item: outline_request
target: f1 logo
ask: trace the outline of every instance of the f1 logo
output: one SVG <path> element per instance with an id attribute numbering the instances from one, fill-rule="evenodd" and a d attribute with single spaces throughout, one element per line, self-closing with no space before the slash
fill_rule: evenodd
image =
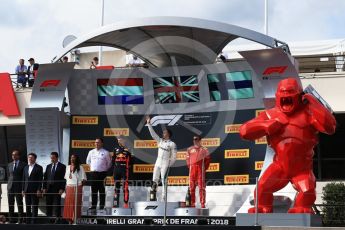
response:
<path id="1" fill-rule="evenodd" d="M 283 74 L 287 68 L 289 66 L 276 66 L 274 67 L 270 67 L 266 68 L 264 72 L 263 71 L 263 75 L 270 75 L 274 73 Z"/>
<path id="2" fill-rule="evenodd" d="M 55 87 L 59 85 L 61 81 L 62 80 L 45 80 L 45 81 L 41 83 L 40 87 Z"/>
<path id="3" fill-rule="evenodd" d="M 159 115 L 161 116 L 156 116 L 151 119 L 151 124 L 152 126 L 156 126 L 160 124 L 167 124 L 168 126 L 172 126 L 176 124 L 180 119 L 183 116 L 181 115 Z"/>
<path id="4" fill-rule="evenodd" d="M 154 210 L 157 209 L 158 206 L 154 206 L 153 205 L 145 207 L 145 210 L 150 210 L 150 209 Z"/>

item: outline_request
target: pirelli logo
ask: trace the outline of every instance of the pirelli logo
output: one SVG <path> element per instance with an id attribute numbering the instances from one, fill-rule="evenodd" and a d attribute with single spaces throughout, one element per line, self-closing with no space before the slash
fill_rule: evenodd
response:
<path id="1" fill-rule="evenodd" d="M 133 172 L 136 173 L 153 173 L 154 165 L 155 164 L 134 164 L 133 167 Z"/>
<path id="2" fill-rule="evenodd" d="M 218 163 L 210 163 L 209 168 L 205 171 L 208 172 L 219 172 L 220 170 L 220 164 Z"/>
<path id="3" fill-rule="evenodd" d="M 176 156 L 176 160 L 186 160 L 186 158 L 187 152 L 185 151 L 179 151 L 181 152 L 177 152 Z"/>
<path id="4" fill-rule="evenodd" d="M 225 159 L 240 158 L 249 158 L 249 149 L 233 149 L 229 150 L 225 150 Z"/>
<path id="5" fill-rule="evenodd" d="M 249 174 L 246 174 L 242 175 L 224 175 L 224 184 L 248 184 L 249 182 Z"/>
<path id="6" fill-rule="evenodd" d="M 207 147 L 215 147 L 220 146 L 220 138 L 206 138 L 202 139 L 202 143 L 201 141 L 202 146 Z"/>
<path id="7" fill-rule="evenodd" d="M 188 185 L 189 183 L 189 177 L 187 176 L 169 176 L 168 179 L 168 185 Z"/>
<path id="8" fill-rule="evenodd" d="M 95 140 L 72 140 L 72 143 L 71 144 L 72 148 L 85 148 L 90 149 L 95 148 Z"/>
<path id="9" fill-rule="evenodd" d="M 129 128 L 104 128 L 104 136 L 121 136 L 119 135 L 125 136 L 129 136 Z"/>
<path id="10" fill-rule="evenodd" d="M 264 162 L 265 161 L 255 161 L 255 170 L 262 170 Z"/>
<path id="11" fill-rule="evenodd" d="M 258 117 L 260 113 L 265 112 L 265 110 L 256 110 L 255 115 L 256 113 L 256 117 Z"/>
<path id="12" fill-rule="evenodd" d="M 98 125 L 98 116 L 73 116 L 72 119 L 72 124 L 81 125 Z"/>
<path id="13" fill-rule="evenodd" d="M 157 148 L 158 145 L 156 141 L 154 140 L 135 140 L 134 143 L 134 148 Z"/>
<path id="14" fill-rule="evenodd" d="M 233 124 L 229 125 L 225 125 L 225 133 L 239 133 L 240 127 L 242 124 Z"/>
<path id="15" fill-rule="evenodd" d="M 267 139 L 265 135 L 264 137 L 260 138 L 256 140 L 255 139 L 255 144 L 267 144 Z"/>

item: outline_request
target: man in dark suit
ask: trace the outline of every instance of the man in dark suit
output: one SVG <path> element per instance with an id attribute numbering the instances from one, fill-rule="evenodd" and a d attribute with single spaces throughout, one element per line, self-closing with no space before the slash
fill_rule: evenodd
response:
<path id="1" fill-rule="evenodd" d="M 25 198 L 26 205 L 27 223 L 35 224 L 38 214 L 38 209 L 39 197 L 41 197 L 41 193 L 43 177 L 43 169 L 41 165 L 36 164 L 37 155 L 34 153 L 29 153 L 28 156 L 28 165 L 24 167 L 24 172 L 23 195 Z"/>
<path id="2" fill-rule="evenodd" d="M 12 152 L 12 159 L 13 161 L 8 164 L 7 168 L 8 182 L 7 186 L 8 194 L 9 217 L 10 224 L 15 222 L 13 218 L 14 214 L 15 201 L 16 199 L 18 210 L 18 223 L 22 223 L 23 213 L 23 201 L 22 192 L 23 174 L 26 163 L 20 161 L 20 153 L 17 149 Z"/>
<path id="3" fill-rule="evenodd" d="M 58 161 L 59 156 L 57 152 L 52 152 L 50 158 L 51 156 L 51 164 L 47 165 L 44 175 L 43 192 L 46 196 L 46 211 L 47 217 L 53 217 L 53 206 L 55 211 L 55 224 L 61 216 L 61 194 L 65 191 L 66 180 L 64 179 L 66 168 L 66 166 Z"/>

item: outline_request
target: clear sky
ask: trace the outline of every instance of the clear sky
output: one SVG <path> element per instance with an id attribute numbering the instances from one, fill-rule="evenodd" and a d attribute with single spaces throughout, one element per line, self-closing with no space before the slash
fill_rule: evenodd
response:
<path id="1" fill-rule="evenodd" d="M 47 63 L 56 55 L 56 51 L 61 47 L 63 38 L 67 35 L 72 34 L 78 37 L 95 29 L 100 26 L 101 0 L 2 0 L 0 10 L 0 72 L 13 72 L 19 58 L 23 58 L 27 61 L 30 57 L 34 57 L 39 63 Z M 155 16 L 178 16 L 202 18 L 224 22 L 262 32 L 264 27 L 264 0 L 105 0 L 105 25 L 132 18 Z M 268 0 L 269 6 L 268 15 L 269 25 L 268 34 L 285 42 L 294 41 L 323 40 L 345 38 L 345 0 Z"/>

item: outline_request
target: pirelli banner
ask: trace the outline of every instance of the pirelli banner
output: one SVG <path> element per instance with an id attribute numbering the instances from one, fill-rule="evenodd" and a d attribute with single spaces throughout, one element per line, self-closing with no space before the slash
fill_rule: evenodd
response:
<path id="1" fill-rule="evenodd" d="M 163 115 L 151 114 L 151 122 L 155 131 L 161 136 L 164 126 L 173 132 L 172 140 L 176 143 L 178 150 L 176 157 L 176 161 L 170 171 L 168 181 L 170 185 L 188 185 L 188 169 L 186 165 L 186 154 L 187 148 L 193 144 L 193 134 L 198 133 L 203 136 L 202 145 L 207 148 L 211 154 L 211 162 L 209 167 L 206 172 L 207 185 L 218 185 L 249 184 L 254 183 L 261 170 L 266 150 L 266 142 L 265 138 L 255 141 L 246 141 L 241 139 L 239 135 L 239 128 L 242 123 L 255 117 L 260 112 L 260 110 L 241 110 L 237 111 L 178 114 Z M 80 156 L 82 163 L 84 163 L 88 153 L 94 147 L 94 141 L 96 137 L 102 137 L 104 140 L 104 148 L 111 152 L 116 146 L 115 136 L 122 135 L 127 137 L 127 144 L 134 156 L 130 172 L 130 179 L 139 184 L 145 185 L 144 181 L 150 181 L 152 178 L 152 174 L 158 150 L 156 141 L 152 139 L 145 123 L 145 115 L 117 115 L 81 116 L 75 115 L 71 117 L 71 145 L 70 153 L 75 153 Z M 109 175 L 113 174 L 110 169 Z"/>

